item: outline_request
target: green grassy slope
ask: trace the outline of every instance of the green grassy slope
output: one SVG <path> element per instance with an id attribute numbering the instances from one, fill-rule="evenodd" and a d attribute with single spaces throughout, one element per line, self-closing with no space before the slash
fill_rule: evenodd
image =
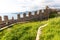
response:
<path id="1" fill-rule="evenodd" d="M 44 22 L 37 21 L 39 22 L 31 22 L 20 24 L 13 25 L 11 28 L 8 28 L 0 32 L 0 40 L 35 40 L 36 38 L 37 29 L 41 26 L 39 25 L 42 25 L 48 22 L 46 21 L 42 21 Z"/>
<path id="2" fill-rule="evenodd" d="M 60 17 L 55 17 L 57 18 L 53 18 L 48 21 L 48 25 L 42 29 L 42 34 L 40 36 L 40 40 L 60 40 Z"/>

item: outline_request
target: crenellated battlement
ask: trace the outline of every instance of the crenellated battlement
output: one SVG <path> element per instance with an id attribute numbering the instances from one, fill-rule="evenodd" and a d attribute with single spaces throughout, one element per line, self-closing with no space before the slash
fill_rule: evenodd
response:
<path id="1" fill-rule="evenodd" d="M 13 16 L 11 19 L 10 21 L 7 15 L 4 16 L 4 21 L 2 21 L 2 17 L 0 15 L 0 27 L 4 27 L 4 26 L 8 25 L 19 22 L 22 22 L 34 20 L 41 20 L 48 19 L 51 11 L 51 9 L 49 9 L 48 5 L 45 10 L 44 8 L 43 11 L 45 12 L 42 12 L 42 10 L 34 11 L 34 15 L 32 15 L 32 12 L 28 12 L 28 17 L 27 15 L 26 17 L 27 14 L 25 13 L 23 14 L 23 18 L 19 17 L 22 15 L 18 14 L 17 15 L 17 19 L 13 19 L 15 18 Z M 56 10 L 55 9 L 55 11 L 56 11 Z"/>

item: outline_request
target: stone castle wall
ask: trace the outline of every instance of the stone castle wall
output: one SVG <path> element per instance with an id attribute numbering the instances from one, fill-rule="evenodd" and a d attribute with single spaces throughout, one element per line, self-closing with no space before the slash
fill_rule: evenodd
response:
<path id="1" fill-rule="evenodd" d="M 23 15 L 23 18 L 20 17 L 20 14 L 17 14 L 17 20 L 16 18 L 15 20 L 13 16 L 11 20 L 9 20 L 8 16 L 5 15 L 4 17 L 4 21 L 2 21 L 2 17 L 0 15 L 0 27 L 3 27 L 17 22 L 22 22 L 35 20 L 42 20 L 50 18 L 49 17 L 49 15 L 51 11 L 47 6 L 46 9 L 43 10 L 45 12 L 41 12 L 43 11 L 41 10 L 35 11 L 33 16 L 31 11 L 30 13 L 29 11 L 28 15 L 27 17 L 25 12 Z M 39 13 L 37 12 L 39 11 Z"/>

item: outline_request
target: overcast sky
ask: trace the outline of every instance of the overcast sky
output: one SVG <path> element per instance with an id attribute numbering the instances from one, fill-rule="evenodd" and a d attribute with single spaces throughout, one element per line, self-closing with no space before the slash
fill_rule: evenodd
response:
<path id="1" fill-rule="evenodd" d="M 28 11 L 29 9 L 29 11 L 32 10 L 36 10 L 42 8 L 47 5 L 56 7 L 60 7 L 60 0 L 0 0 L 0 14 L 3 13 L 11 13 L 15 12 L 13 13 L 18 12 Z"/>

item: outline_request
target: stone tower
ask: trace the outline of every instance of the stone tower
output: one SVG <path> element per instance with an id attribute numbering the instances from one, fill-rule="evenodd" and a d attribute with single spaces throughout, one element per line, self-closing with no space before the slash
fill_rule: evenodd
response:
<path id="1" fill-rule="evenodd" d="M 17 20 L 20 21 L 20 14 L 17 15 Z"/>
<path id="2" fill-rule="evenodd" d="M 45 19 L 48 19 L 49 17 L 49 12 L 50 14 L 49 9 L 49 7 L 47 5 L 46 8 L 44 11 L 44 15 Z"/>
<path id="3" fill-rule="evenodd" d="M 38 16 L 37 11 L 33 12 L 35 13 L 34 17 L 37 21 L 38 20 Z"/>
<path id="4" fill-rule="evenodd" d="M 14 21 L 14 17 L 12 17 L 12 21 Z"/>
<path id="5" fill-rule="evenodd" d="M 26 13 L 24 13 L 23 15 L 24 19 L 26 17 Z"/>
<path id="6" fill-rule="evenodd" d="M 43 10 L 39 10 L 39 15 L 41 15 L 42 11 Z"/>
<path id="7" fill-rule="evenodd" d="M 39 20 L 42 20 L 42 10 L 39 10 Z"/>
<path id="8" fill-rule="evenodd" d="M 37 15 L 37 11 L 35 11 L 35 15 Z"/>
<path id="9" fill-rule="evenodd" d="M 48 5 L 47 7 L 46 5 L 46 9 L 49 9 Z"/>
<path id="10" fill-rule="evenodd" d="M 0 15 L 0 25 L 2 22 L 2 17 Z"/>
<path id="11" fill-rule="evenodd" d="M 23 21 L 27 20 L 26 19 L 26 13 L 24 13 L 23 16 Z"/>
<path id="12" fill-rule="evenodd" d="M 28 15 L 29 15 L 30 18 L 31 16 L 31 12 L 30 11 Z"/>
<path id="13" fill-rule="evenodd" d="M 46 9 L 46 13 L 50 13 L 50 9 L 47 5 L 45 11 Z"/>
<path id="14" fill-rule="evenodd" d="M 8 20 L 9 22 L 8 17 L 9 16 L 4 16 L 4 23 L 5 21 L 7 25 L 8 24 Z"/>

